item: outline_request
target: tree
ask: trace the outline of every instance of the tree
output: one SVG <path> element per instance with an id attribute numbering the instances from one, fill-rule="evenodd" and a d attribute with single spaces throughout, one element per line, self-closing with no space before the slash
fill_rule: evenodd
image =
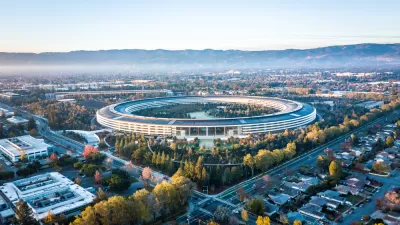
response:
<path id="1" fill-rule="evenodd" d="M 98 149 L 93 146 L 90 145 L 86 145 L 84 148 L 83 154 L 84 158 L 88 158 L 92 153 L 94 153 L 98 152 Z"/>
<path id="2" fill-rule="evenodd" d="M 335 161 L 332 161 L 329 166 L 329 172 L 330 176 L 336 179 L 340 179 L 340 178 L 342 174 L 342 169 L 340 165 Z"/>
<path id="3" fill-rule="evenodd" d="M 175 186 L 165 181 L 161 183 L 157 184 L 153 190 L 153 194 L 154 194 L 156 200 L 160 206 L 162 216 L 163 215 L 167 213 L 171 213 L 175 212 L 178 208 L 180 208 L 178 193 Z"/>
<path id="4" fill-rule="evenodd" d="M 256 225 L 270 225 L 270 218 L 268 216 L 262 217 L 263 216 L 258 216 L 256 221 Z"/>
<path id="5" fill-rule="evenodd" d="M 331 160 L 327 157 L 323 155 L 319 155 L 317 159 L 317 166 L 323 170 L 324 171 L 326 171 L 328 168 L 331 162 Z"/>
<path id="6" fill-rule="evenodd" d="M 18 225 L 39 225 L 39 222 L 33 217 L 33 213 L 32 209 L 28 206 L 27 202 L 21 200 L 16 203 L 16 205 L 15 214 L 13 220 L 13 224 Z"/>
<path id="7" fill-rule="evenodd" d="M 243 209 L 241 212 L 241 217 L 244 222 L 245 220 L 245 223 L 247 223 L 249 218 L 248 219 L 248 214 L 246 210 Z"/>
<path id="8" fill-rule="evenodd" d="M 31 118 L 28 120 L 27 126 L 27 130 L 29 131 L 33 129 L 37 129 L 37 125 L 33 117 L 29 117 Z"/>
<path id="9" fill-rule="evenodd" d="M 49 158 L 50 158 L 51 161 L 53 166 L 56 166 L 58 162 L 58 158 L 56 153 L 52 153 L 54 154 L 51 154 Z"/>
<path id="10" fill-rule="evenodd" d="M 295 220 L 293 223 L 293 225 L 302 225 L 302 222 L 299 220 Z"/>
<path id="11" fill-rule="evenodd" d="M 20 159 L 21 161 L 25 161 L 27 158 L 27 154 L 26 156 L 25 151 L 21 151 Z"/>
<path id="12" fill-rule="evenodd" d="M 227 223 L 229 220 L 231 216 L 231 210 L 229 208 L 221 206 L 218 206 L 213 215 L 214 215 L 214 219 L 218 222 L 223 223 Z"/>
<path id="13" fill-rule="evenodd" d="M 52 211 L 47 212 L 49 213 L 43 218 L 45 219 L 43 219 L 46 224 L 50 224 L 51 223 L 56 222 L 57 218 Z"/>
<path id="14" fill-rule="evenodd" d="M 394 140 L 392 136 L 387 136 L 386 140 L 385 141 L 386 148 L 387 146 L 388 148 L 393 146 L 394 144 Z"/>
<path id="15" fill-rule="evenodd" d="M 77 176 L 74 180 L 75 184 L 80 185 L 81 185 L 81 181 L 82 182 L 80 178 L 78 177 Z"/>
<path id="16" fill-rule="evenodd" d="M 384 202 L 382 198 L 377 198 L 376 201 L 376 209 L 378 210 L 383 208 L 384 204 Z"/>
<path id="17" fill-rule="evenodd" d="M 146 185 L 150 184 L 149 183 L 150 178 L 151 180 L 152 175 L 152 171 L 150 167 L 145 167 L 142 172 L 142 178 L 146 181 Z"/>
<path id="18" fill-rule="evenodd" d="M 249 154 L 245 155 L 247 156 L 244 156 L 243 160 L 243 164 L 246 166 L 247 166 L 251 169 L 252 175 L 253 178 L 254 174 L 254 170 L 255 162 L 253 157 Z"/>
<path id="19" fill-rule="evenodd" d="M 195 186 L 192 181 L 188 178 L 183 176 L 180 176 L 178 177 L 175 176 L 171 178 L 172 180 L 172 184 L 174 185 L 178 192 L 179 200 L 181 204 L 182 205 L 186 204 L 188 197 L 191 196 L 192 193 Z"/>
<path id="20" fill-rule="evenodd" d="M 94 176 L 95 180 L 96 185 L 97 184 L 101 184 L 102 177 L 100 171 L 98 170 L 97 169 Z"/>
<path id="21" fill-rule="evenodd" d="M 220 225 L 218 223 L 214 221 L 211 221 L 206 224 L 208 225 Z"/>
<path id="22" fill-rule="evenodd" d="M 376 172 L 381 174 L 385 174 L 389 172 L 390 170 L 390 166 L 384 162 L 380 161 L 379 161 L 375 163 L 374 163 L 372 167 L 372 170 Z"/>
<path id="23" fill-rule="evenodd" d="M 101 201 L 109 199 L 108 198 L 108 194 L 105 192 L 99 187 L 97 193 L 96 191 L 96 196 L 94 202 L 96 202 L 96 203 Z"/>
<path id="24" fill-rule="evenodd" d="M 251 200 L 248 205 L 249 211 L 257 215 L 261 215 L 260 216 L 264 215 L 265 206 L 263 200 L 262 200 L 259 198 L 255 198 Z"/>

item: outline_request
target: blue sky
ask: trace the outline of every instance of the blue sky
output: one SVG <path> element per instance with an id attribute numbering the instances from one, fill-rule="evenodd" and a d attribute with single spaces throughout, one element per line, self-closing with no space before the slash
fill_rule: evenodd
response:
<path id="1" fill-rule="evenodd" d="M 293 0 L 282 0 L 270 1 L 266 0 L 218 1 L 203 0 L 199 1 L 190 0 L 162 1 L 142 0 L 138 1 L 72 0 L 65 1 L 51 0 L 47 1 L 41 0 L 0 0 L 0 52 L 35 52 L 114 49 L 226 49 L 260 50 L 267 49 L 307 48 L 358 43 L 400 43 L 400 0 Z"/>

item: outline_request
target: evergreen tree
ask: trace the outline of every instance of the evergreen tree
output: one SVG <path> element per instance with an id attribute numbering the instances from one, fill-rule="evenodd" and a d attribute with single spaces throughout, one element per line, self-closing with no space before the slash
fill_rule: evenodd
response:
<path id="1" fill-rule="evenodd" d="M 33 217 L 33 213 L 32 209 L 28 206 L 27 202 L 20 200 L 20 201 L 16 203 L 15 215 L 14 216 L 13 220 L 13 224 L 18 225 L 39 225 L 39 222 Z"/>
<path id="2" fill-rule="evenodd" d="M 29 131 L 33 129 L 37 129 L 37 126 L 35 121 L 33 117 L 31 117 L 28 121 L 27 126 L 27 130 Z"/>

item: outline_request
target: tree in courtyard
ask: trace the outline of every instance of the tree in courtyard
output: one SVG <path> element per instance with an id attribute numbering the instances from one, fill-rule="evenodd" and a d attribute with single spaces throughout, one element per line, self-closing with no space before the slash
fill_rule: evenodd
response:
<path id="1" fill-rule="evenodd" d="M 263 200 L 262 200 L 259 198 L 255 198 L 251 200 L 248 205 L 249 211 L 257 215 L 261 215 L 260 216 L 264 215 L 265 206 Z"/>
<path id="2" fill-rule="evenodd" d="M 340 178 L 342 174 L 342 168 L 336 161 L 332 161 L 329 166 L 329 172 L 330 176 L 336 179 L 340 179 Z"/>
<path id="3" fill-rule="evenodd" d="M 20 201 L 16 203 L 15 215 L 14 216 L 13 220 L 13 224 L 18 225 L 39 225 L 39 222 L 33 217 L 33 213 L 32 209 L 28 206 L 27 202 L 20 200 Z"/>
<path id="4" fill-rule="evenodd" d="M 254 172 L 255 162 L 254 158 L 249 154 L 245 155 L 247 156 L 244 156 L 243 160 L 243 164 L 246 166 L 247 166 L 251 169 L 252 175 L 253 176 L 254 176 Z"/>
<path id="5" fill-rule="evenodd" d="M 145 167 L 142 172 L 142 179 L 146 181 L 146 185 L 150 184 L 149 183 L 150 178 L 151 180 L 152 175 L 152 171 L 150 167 Z"/>
<path id="6" fill-rule="evenodd" d="M 262 217 L 264 216 L 258 216 L 256 221 L 256 225 L 270 225 L 270 218 L 268 216 Z"/>
<path id="7" fill-rule="evenodd" d="M 98 170 L 96 170 L 94 177 L 96 185 L 97 184 L 101 184 L 102 177 L 100 171 Z"/>
<path id="8" fill-rule="evenodd" d="M 248 214 L 246 210 L 244 208 L 241 212 L 241 217 L 244 222 L 245 220 L 246 225 L 247 224 L 249 217 L 248 219 Z"/>

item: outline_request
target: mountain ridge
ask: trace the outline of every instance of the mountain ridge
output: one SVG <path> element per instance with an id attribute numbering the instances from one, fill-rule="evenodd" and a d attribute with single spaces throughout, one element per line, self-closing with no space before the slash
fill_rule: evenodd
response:
<path id="1" fill-rule="evenodd" d="M 157 49 L 153 50 L 135 49 L 86 50 L 81 50 L 66 52 L 21 53 L 4 52 L 0 52 L 0 66 L 31 66 L 38 65 L 42 66 L 51 65 L 123 65 L 148 66 L 155 65 L 165 67 L 176 67 L 180 65 L 197 68 L 210 67 L 236 67 L 240 68 L 253 67 L 288 66 L 292 67 L 315 66 L 356 66 L 379 65 L 400 65 L 400 43 L 390 44 L 384 44 L 364 43 L 366 44 L 340 45 L 306 49 L 262 50 L 253 51 L 249 50 L 216 50 L 212 49 L 194 50 L 190 49 L 182 50 L 173 50 Z"/>

